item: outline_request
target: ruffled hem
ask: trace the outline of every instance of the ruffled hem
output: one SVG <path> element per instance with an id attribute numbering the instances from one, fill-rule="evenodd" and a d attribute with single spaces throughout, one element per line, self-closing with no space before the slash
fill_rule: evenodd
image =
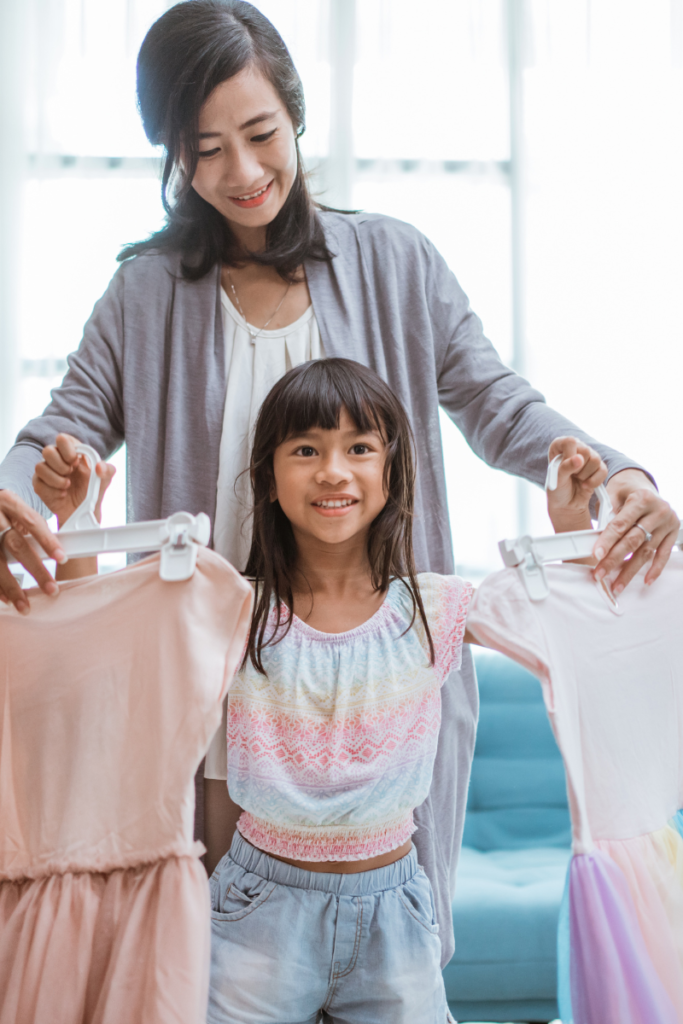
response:
<path id="1" fill-rule="evenodd" d="M 108 850 L 106 854 L 101 854 L 90 848 L 81 857 L 73 853 L 56 858 L 53 856 L 42 861 L 36 862 L 13 864 L 0 869 L 0 884 L 5 881 L 19 882 L 69 874 L 106 874 L 119 870 L 125 870 L 152 865 L 168 858 L 188 858 L 197 859 L 205 853 L 206 849 L 201 841 L 181 842 L 175 840 L 162 847 L 157 846 L 146 850 L 134 850 L 124 853 Z M 5 862 L 11 858 L 5 853 Z"/>
<path id="2" fill-rule="evenodd" d="M 594 851 L 573 856 L 569 877 L 569 944 L 560 942 L 560 992 L 570 992 L 571 1007 L 561 1005 L 562 1019 L 569 1024 L 623 1024 L 624 1020 L 637 1024 L 679 1024 L 683 1019 L 683 838 L 673 827 L 667 826 L 652 833 L 628 840 L 599 840 Z"/>
<path id="3" fill-rule="evenodd" d="M 237 823 L 238 830 L 247 841 L 265 852 L 295 860 L 316 862 L 365 860 L 392 851 L 405 843 L 416 829 L 412 815 L 377 825 L 355 827 L 346 825 L 310 827 L 284 826 L 270 823 L 243 812 Z"/>
<path id="4" fill-rule="evenodd" d="M 153 865 L 103 874 L 69 873 L 40 879 L 0 883 L 0 1022 L 58 1021 L 62 1024 L 142 1022 L 146 1024 L 201 1024 L 205 1020 L 210 949 L 210 902 L 205 868 L 193 857 L 171 857 Z"/>

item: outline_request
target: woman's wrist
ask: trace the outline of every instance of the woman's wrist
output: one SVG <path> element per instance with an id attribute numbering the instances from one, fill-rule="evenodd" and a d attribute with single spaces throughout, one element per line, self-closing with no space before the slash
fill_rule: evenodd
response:
<path id="1" fill-rule="evenodd" d="M 581 510 L 573 511 L 565 509 L 554 511 L 549 509 L 549 514 L 555 534 L 583 530 L 588 530 L 592 528 L 592 523 L 589 510 L 587 508 Z"/>
<path id="2" fill-rule="evenodd" d="M 565 510 L 555 512 L 549 512 L 553 527 L 556 534 L 591 529 L 592 523 L 588 509 L 572 512 Z M 573 564 L 593 565 L 597 564 L 596 559 L 592 556 L 579 559 L 566 559 Z"/>
<path id="3" fill-rule="evenodd" d="M 85 558 L 79 558 L 71 559 L 64 564 L 56 566 L 55 578 L 57 582 L 61 582 L 81 578 L 98 574 L 98 563 L 97 556 Z"/>
<path id="4" fill-rule="evenodd" d="M 56 565 L 55 578 L 57 582 L 61 582 L 85 577 L 98 574 L 98 559 L 96 555 L 91 557 L 75 558 L 68 561 L 63 565 Z M 99 502 L 94 511 L 95 518 L 101 524 L 101 505 Z M 58 530 L 61 530 L 62 524 L 58 515 L 57 518 Z"/>

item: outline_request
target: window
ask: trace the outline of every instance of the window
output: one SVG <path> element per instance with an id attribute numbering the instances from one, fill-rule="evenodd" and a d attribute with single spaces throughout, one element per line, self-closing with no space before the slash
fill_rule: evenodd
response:
<path id="1" fill-rule="evenodd" d="M 389 214 L 411 222 L 431 237 L 452 267 L 502 357 L 520 367 L 551 404 L 599 438 L 646 464 L 673 505 L 683 508 L 683 478 L 678 470 L 677 408 L 683 369 L 683 317 L 679 299 L 683 255 L 683 0 L 526 0 L 422 0 L 419 19 L 406 0 L 262 0 L 257 5 L 282 32 L 302 76 L 309 108 L 303 154 L 324 201 Z M 20 256 L 15 270 L 9 234 L 1 264 L 17 275 L 16 331 L 5 325 L 1 366 L 19 369 L 18 388 L 7 370 L 1 400 L 15 399 L 11 422 L 0 442 L 5 450 L 17 428 L 43 408 L 95 302 L 107 285 L 121 244 L 143 237 L 160 224 L 159 155 L 147 145 L 135 110 L 134 71 L 136 52 L 149 25 L 170 3 L 152 0 L 25 0 L 23 33 L 30 59 L 23 71 L 24 136 L 28 153 L 21 190 Z M 482 465 L 444 416 L 443 437 L 456 562 L 472 579 L 500 566 L 496 541 L 524 530 L 549 531 L 542 492 Z M 109 521 L 123 521 L 125 505 L 125 465 L 119 452 L 119 473 L 106 509 Z"/>

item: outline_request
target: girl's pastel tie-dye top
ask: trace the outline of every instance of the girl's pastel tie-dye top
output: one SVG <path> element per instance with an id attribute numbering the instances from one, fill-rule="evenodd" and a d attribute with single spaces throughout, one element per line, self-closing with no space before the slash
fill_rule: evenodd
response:
<path id="1" fill-rule="evenodd" d="M 430 664 L 427 637 L 419 615 L 411 627 L 413 612 L 410 594 L 401 580 L 392 581 L 382 607 L 363 625 L 337 635 L 319 632 L 295 616 L 285 638 L 262 651 L 267 678 L 247 662 L 233 682 L 228 703 L 228 782 L 231 798 L 244 809 L 237 826 L 242 836 L 264 851 L 292 859 L 316 861 L 368 859 L 401 846 L 414 831 L 413 810 L 428 797 L 441 719 L 440 687 L 452 669 L 458 668 L 472 586 L 457 577 L 420 573 L 418 582 L 435 649 L 435 664 Z M 271 613 L 271 630 L 275 624 L 275 611 Z"/>

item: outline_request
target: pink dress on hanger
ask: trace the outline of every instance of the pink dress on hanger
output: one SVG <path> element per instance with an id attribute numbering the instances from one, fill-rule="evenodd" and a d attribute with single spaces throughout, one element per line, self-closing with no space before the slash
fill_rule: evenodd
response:
<path id="1" fill-rule="evenodd" d="M 205 1020 L 208 985 L 210 904 L 201 844 L 193 843 L 194 773 L 220 721 L 222 702 L 239 661 L 249 624 L 252 590 L 226 561 L 202 548 L 193 577 L 185 582 L 164 583 L 159 577 L 157 556 L 113 574 L 63 583 L 57 600 L 33 590 L 29 617 L 0 606 L 0 1024 L 199 1024 Z"/>
<path id="2" fill-rule="evenodd" d="M 560 931 L 560 1007 L 564 1024 L 681 1024 L 683 1020 L 683 839 L 675 822 L 683 801 L 683 555 L 675 551 L 665 571 L 652 587 L 645 586 L 643 570 L 619 597 L 620 615 L 615 614 L 586 566 L 568 564 L 545 567 L 551 594 L 543 601 L 532 602 L 514 568 L 489 576 L 475 594 L 467 626 L 477 639 L 514 659 L 539 677 L 552 728 L 564 759 L 573 829 L 573 858 L 569 869 L 568 942 Z"/>

